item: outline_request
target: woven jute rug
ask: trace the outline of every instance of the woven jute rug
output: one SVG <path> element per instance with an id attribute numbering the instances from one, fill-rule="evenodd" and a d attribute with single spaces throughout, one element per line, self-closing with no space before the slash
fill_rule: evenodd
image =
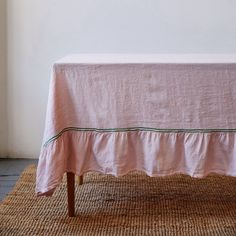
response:
<path id="1" fill-rule="evenodd" d="M 188 236 L 203 235 L 221 236 L 226 235 L 236 236 L 236 178 L 216 175 L 211 175 L 202 179 L 195 179 L 182 175 L 157 178 L 151 178 L 140 172 L 134 172 L 120 178 L 94 173 L 85 174 L 83 186 L 76 185 L 76 218 L 67 217 L 67 200 L 65 179 L 52 197 L 35 197 L 34 189 L 35 185 L 35 166 L 29 166 L 23 173 L 12 192 L 0 204 L 0 236 L 15 235 L 19 236 L 34 235 L 79 235 L 98 236 L 109 235 L 113 236 L 126 235 L 184 235 Z"/>

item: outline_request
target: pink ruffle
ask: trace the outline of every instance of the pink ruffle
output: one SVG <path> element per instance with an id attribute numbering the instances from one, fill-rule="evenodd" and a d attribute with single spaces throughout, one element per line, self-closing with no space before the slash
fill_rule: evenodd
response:
<path id="1" fill-rule="evenodd" d="M 236 176 L 236 135 L 234 132 L 190 133 L 170 133 L 143 131 L 96 133 L 98 132 L 67 131 L 57 139 L 51 142 L 41 150 L 37 172 L 36 192 L 38 196 L 43 195 L 51 196 L 55 189 L 60 183 L 65 172 L 72 172 L 77 175 L 81 175 L 89 171 L 95 171 L 116 176 L 124 175 L 133 170 L 140 170 L 151 176 L 163 176 L 181 173 L 194 177 L 203 177 L 213 172 L 224 175 Z"/>

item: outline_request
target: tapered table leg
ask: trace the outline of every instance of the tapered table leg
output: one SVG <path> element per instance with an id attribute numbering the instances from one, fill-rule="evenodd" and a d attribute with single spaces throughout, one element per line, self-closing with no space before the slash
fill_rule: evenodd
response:
<path id="1" fill-rule="evenodd" d="M 67 190 L 68 206 L 68 213 L 69 217 L 74 217 L 75 215 L 75 175 L 73 173 L 69 172 L 67 172 Z"/>
<path id="2" fill-rule="evenodd" d="M 78 185 L 82 185 L 83 183 L 83 175 L 79 176 L 77 178 Z"/>

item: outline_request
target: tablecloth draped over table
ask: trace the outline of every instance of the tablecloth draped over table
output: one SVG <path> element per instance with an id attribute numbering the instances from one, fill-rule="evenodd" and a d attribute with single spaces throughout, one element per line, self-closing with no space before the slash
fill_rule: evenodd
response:
<path id="1" fill-rule="evenodd" d="M 162 176 L 177 173 L 183 173 L 195 177 L 202 177 L 212 172 L 227 175 L 236 176 L 236 63 L 108 63 L 84 63 L 68 60 L 55 63 L 53 67 L 49 93 L 44 139 L 37 170 L 36 195 L 51 195 L 59 184 L 65 172 L 74 172 L 77 176 L 89 171 L 96 171 L 117 176 L 123 175 L 133 170 L 141 170 L 150 176 Z"/>

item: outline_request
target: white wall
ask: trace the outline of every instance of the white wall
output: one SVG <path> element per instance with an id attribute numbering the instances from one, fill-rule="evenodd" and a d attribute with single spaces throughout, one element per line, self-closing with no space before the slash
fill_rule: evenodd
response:
<path id="1" fill-rule="evenodd" d="M 120 0 L 16 0 L 8 0 L 8 10 L 7 24 L 8 32 L 8 154 L 12 157 L 25 157 L 30 158 L 38 156 L 43 133 L 50 69 L 53 61 L 69 53 L 90 52 L 98 52 L 161 53 L 236 53 L 236 1 L 231 0 Z"/>
<path id="2" fill-rule="evenodd" d="M 6 9 L 6 1 L 4 0 L 0 0 L 0 156 L 6 156 L 7 154 L 7 120 L 6 101 L 6 13 L 5 15 Z"/>

